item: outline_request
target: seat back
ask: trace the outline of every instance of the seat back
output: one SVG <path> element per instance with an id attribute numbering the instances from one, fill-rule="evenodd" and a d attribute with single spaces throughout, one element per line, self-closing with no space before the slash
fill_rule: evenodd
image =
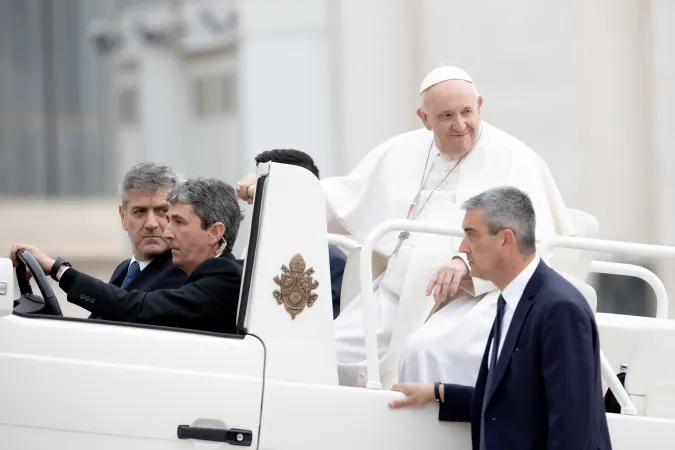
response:
<path id="1" fill-rule="evenodd" d="M 652 417 L 675 418 L 675 357 L 675 321 L 654 318 L 647 321 L 643 321 L 638 333 L 634 356 L 629 366 L 626 377 L 625 384 L 627 392 L 634 400 L 639 399 L 643 406 L 639 412 Z"/>
<path id="2" fill-rule="evenodd" d="M 594 252 L 590 251 L 573 249 L 559 248 L 555 248 L 550 261 L 550 265 L 557 270 L 570 275 L 580 280 L 585 280 L 589 272 Z M 592 215 L 583 211 L 572 209 L 568 209 L 576 233 L 576 237 L 591 238 L 599 238 L 599 224 L 596 218 Z"/>
<path id="3" fill-rule="evenodd" d="M 597 308 L 597 294 L 594 288 L 585 282 L 575 277 L 563 272 L 559 272 L 561 276 L 562 276 L 581 292 L 584 297 L 595 314 Z"/>
<path id="4" fill-rule="evenodd" d="M 325 198 L 316 177 L 306 169 L 297 166 L 273 163 L 258 164 L 259 177 L 256 188 L 251 231 L 245 263 L 237 324 L 239 330 L 255 335 L 265 343 L 266 352 L 265 379 L 311 384 L 338 385 L 336 352 L 333 328 L 333 314 L 325 210 Z"/>
<path id="5" fill-rule="evenodd" d="M 646 407 L 645 416 L 675 420 L 675 382 L 657 383 L 647 396 L 646 403 L 647 403 Z"/>
<path id="6" fill-rule="evenodd" d="M 343 311 L 360 293 L 360 267 L 361 247 L 359 247 L 347 252 L 347 260 L 345 266 L 342 283 L 342 287 L 340 299 L 340 311 Z M 377 251 L 373 251 L 372 267 L 374 280 L 383 273 L 387 266 L 388 258 L 383 254 Z"/>

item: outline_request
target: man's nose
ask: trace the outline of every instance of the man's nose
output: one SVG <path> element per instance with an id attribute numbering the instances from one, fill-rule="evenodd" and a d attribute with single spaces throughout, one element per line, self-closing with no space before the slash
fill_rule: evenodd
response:
<path id="1" fill-rule="evenodd" d="M 453 130 L 459 133 L 461 133 L 465 132 L 466 128 L 466 123 L 463 118 L 459 117 L 458 117 L 452 125 Z"/>
<path id="2" fill-rule="evenodd" d="M 459 251 L 466 254 L 469 254 L 469 247 L 465 237 L 461 243 L 459 247 Z"/>
<path id="3" fill-rule="evenodd" d="M 147 219 L 145 223 L 145 227 L 148 229 L 154 230 L 155 229 L 159 226 L 159 221 L 158 223 L 157 217 L 153 212 L 149 212 L 148 215 Z"/>
<path id="4" fill-rule="evenodd" d="M 163 236 L 164 238 L 168 240 L 172 239 L 175 237 L 170 229 L 170 226 L 168 226 L 164 229 Z"/>

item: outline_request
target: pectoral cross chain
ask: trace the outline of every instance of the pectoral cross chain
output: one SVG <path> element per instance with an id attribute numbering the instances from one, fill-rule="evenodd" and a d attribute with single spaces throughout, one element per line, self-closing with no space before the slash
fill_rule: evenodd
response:
<path id="1" fill-rule="evenodd" d="M 406 239 L 410 238 L 410 232 L 406 231 L 402 231 L 398 236 L 398 239 L 397 244 L 392 254 L 392 255 L 396 255 L 403 243 Z"/>

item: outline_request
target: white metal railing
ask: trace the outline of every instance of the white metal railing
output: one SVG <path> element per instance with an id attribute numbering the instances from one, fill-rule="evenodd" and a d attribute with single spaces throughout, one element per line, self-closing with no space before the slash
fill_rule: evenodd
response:
<path id="1" fill-rule="evenodd" d="M 372 284 L 372 254 L 378 241 L 386 234 L 393 231 L 407 231 L 428 234 L 462 237 L 464 233 L 462 229 L 457 227 L 443 226 L 428 222 L 400 219 L 383 222 L 368 235 L 363 243 L 360 258 L 360 284 L 363 306 L 363 319 L 365 336 L 367 381 L 366 388 L 375 389 L 382 389 L 379 366 L 376 332 L 378 326 Z M 565 237 L 553 237 L 538 245 L 538 254 L 543 255 L 549 254 L 553 248 L 559 247 L 582 250 L 606 252 L 655 258 L 675 258 L 675 248 L 671 247 L 594 239 Z M 621 408 L 622 414 L 637 415 L 636 408 L 601 350 L 601 370 L 603 378 L 607 381 Z M 653 281 L 651 272 L 631 269 L 627 271 L 626 266 L 604 263 L 595 265 L 598 270 L 610 270 L 638 276 L 648 282 Z M 662 285 L 660 281 L 650 285 L 658 287 L 654 290 L 662 301 L 668 297 L 658 291 Z"/>
<path id="2" fill-rule="evenodd" d="M 654 292 L 656 301 L 656 306 L 655 317 L 667 319 L 669 312 L 668 294 L 664 284 L 656 274 L 646 268 L 632 264 L 601 261 L 592 261 L 589 272 L 615 275 L 636 277 L 643 280 L 651 287 Z M 347 236 L 328 233 L 328 244 L 336 245 L 349 251 L 359 248 L 361 244 Z"/>
<path id="3" fill-rule="evenodd" d="M 335 245 L 347 249 L 349 252 L 361 246 L 358 242 L 346 236 L 337 234 L 333 234 L 329 233 L 327 236 L 329 245 Z"/>
<path id="4" fill-rule="evenodd" d="M 383 222 L 372 231 L 366 238 L 361 248 L 360 263 L 360 288 L 362 298 L 366 353 L 367 379 L 366 388 L 375 389 L 383 389 L 380 376 L 376 331 L 378 327 L 376 309 L 372 284 L 372 255 L 378 241 L 386 234 L 393 231 L 408 231 L 429 234 L 436 234 L 461 237 L 464 233 L 461 228 L 455 227 L 443 226 L 429 222 L 398 219 Z"/>
<path id="5" fill-rule="evenodd" d="M 590 271 L 596 273 L 610 274 L 614 275 L 631 276 L 644 280 L 654 290 L 656 301 L 656 309 L 655 318 L 667 319 L 669 314 L 668 305 L 668 295 L 665 287 L 662 281 L 652 271 L 640 266 L 629 264 L 600 261 L 592 261 Z"/>
<path id="6" fill-rule="evenodd" d="M 549 251 L 555 247 L 594 251 L 620 254 L 644 257 L 649 258 L 658 258 L 675 259 L 675 247 L 647 244 L 641 244 L 607 240 L 557 236 L 546 240 L 538 246 L 538 252 L 542 254 Z"/>

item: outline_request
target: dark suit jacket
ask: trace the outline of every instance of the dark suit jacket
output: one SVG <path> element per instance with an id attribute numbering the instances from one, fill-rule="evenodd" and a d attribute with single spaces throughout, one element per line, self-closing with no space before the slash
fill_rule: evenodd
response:
<path id="1" fill-rule="evenodd" d="M 329 260 L 331 279 L 331 284 L 333 308 L 333 313 L 334 319 L 340 314 L 340 300 L 342 283 L 344 271 L 347 259 L 346 255 L 335 245 L 329 245 Z"/>
<path id="2" fill-rule="evenodd" d="M 151 292 L 160 289 L 173 289 L 181 287 L 187 281 L 188 277 L 185 273 L 173 264 L 171 251 L 169 250 L 153 259 L 131 282 L 125 289 L 126 291 L 139 290 L 147 292 Z M 131 259 L 127 259 L 118 265 L 113 273 L 109 283 L 118 287 L 121 286 L 126 276 Z M 108 318 L 97 316 L 93 314 L 88 318 L 93 319 L 102 319 L 106 320 Z"/>
<path id="3" fill-rule="evenodd" d="M 220 257 L 207 259 L 192 272 L 183 286 L 176 289 L 161 289 L 150 292 L 136 290 L 129 292 L 118 287 L 104 282 L 71 268 L 64 273 L 58 285 L 67 293 L 67 300 L 99 316 L 114 320 L 164 326 L 225 333 L 235 333 L 236 320 L 242 273 L 242 268 L 230 252 L 224 252 Z"/>
<path id="4" fill-rule="evenodd" d="M 603 402 L 599 354 L 599 339 L 593 312 L 580 292 L 542 261 L 527 285 L 503 342 L 490 392 L 485 392 L 487 373 L 487 362 L 493 330 L 490 334 L 475 388 L 448 384 L 444 386 L 444 401 L 440 406 L 439 419 L 446 421 L 471 421 L 473 449 L 479 449 L 482 400 L 487 395 L 485 414 L 485 437 L 487 450 L 582 450 L 611 449 L 611 445 Z"/>
<path id="5" fill-rule="evenodd" d="M 170 250 L 153 259 L 144 270 L 137 275 L 125 289 L 128 291 L 139 290 L 149 292 L 160 289 L 168 289 L 179 288 L 187 281 L 188 277 L 185 273 L 173 264 L 171 251 Z M 131 259 L 128 259 L 119 264 L 111 276 L 109 283 L 119 287 L 121 286 L 126 276 Z"/>

